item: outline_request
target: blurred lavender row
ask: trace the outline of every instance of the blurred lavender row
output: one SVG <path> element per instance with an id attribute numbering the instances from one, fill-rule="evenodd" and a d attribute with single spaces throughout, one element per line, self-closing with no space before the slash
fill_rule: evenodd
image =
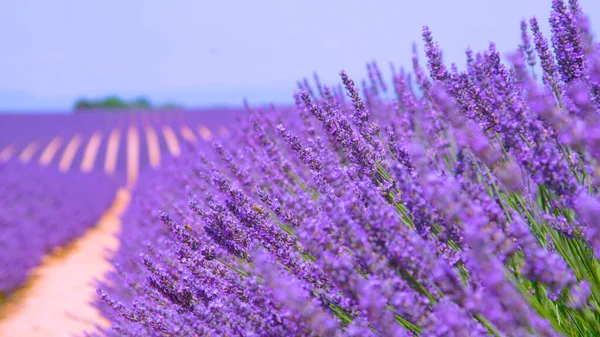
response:
<path id="1" fill-rule="evenodd" d="M 104 174 L 95 172 L 88 174 L 76 172 L 66 175 L 53 168 L 43 168 L 33 165 L 24 165 L 17 163 L 0 164 L 0 193 L 2 205 L 0 209 L 0 293 L 8 294 L 28 279 L 29 271 L 41 262 L 42 258 L 55 248 L 64 246 L 93 226 L 111 204 L 115 196 L 116 184 L 108 179 Z"/>

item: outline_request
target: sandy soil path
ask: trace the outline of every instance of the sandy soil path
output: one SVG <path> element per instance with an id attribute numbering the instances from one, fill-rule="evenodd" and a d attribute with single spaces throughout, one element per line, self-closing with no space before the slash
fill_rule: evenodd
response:
<path id="1" fill-rule="evenodd" d="M 123 188 L 118 191 L 112 206 L 104 214 L 97 225 L 76 241 L 45 258 L 41 266 L 34 270 L 32 276 L 25 286 L 17 291 L 0 309 L 0 337 L 66 337 L 80 334 L 85 330 L 90 331 L 97 325 L 104 326 L 108 324 L 90 303 L 96 297 L 94 281 L 102 278 L 105 273 L 112 268 L 106 259 L 110 252 L 115 252 L 119 244 L 115 234 L 120 230 L 120 216 L 130 201 L 130 190 Z"/>

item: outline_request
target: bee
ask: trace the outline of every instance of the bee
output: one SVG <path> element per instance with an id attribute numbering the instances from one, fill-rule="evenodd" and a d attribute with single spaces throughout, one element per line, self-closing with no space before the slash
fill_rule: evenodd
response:
<path id="1" fill-rule="evenodd" d="M 260 214 L 263 214 L 263 212 L 262 208 L 258 205 L 254 205 L 253 204 L 252 209 L 255 211 Z"/>
<path id="2" fill-rule="evenodd" d="M 193 230 L 193 229 L 189 224 L 185 224 L 184 227 L 187 231 L 192 232 Z"/>

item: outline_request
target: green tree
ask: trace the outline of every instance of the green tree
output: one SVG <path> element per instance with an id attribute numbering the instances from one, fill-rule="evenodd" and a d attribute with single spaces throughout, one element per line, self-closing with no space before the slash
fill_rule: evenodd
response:
<path id="1" fill-rule="evenodd" d="M 74 105 L 74 109 L 77 111 L 93 109 L 125 109 L 129 108 L 144 109 L 149 109 L 153 108 L 150 100 L 142 96 L 139 97 L 129 102 L 115 95 L 112 95 L 101 99 L 93 100 L 82 98 L 77 100 Z"/>

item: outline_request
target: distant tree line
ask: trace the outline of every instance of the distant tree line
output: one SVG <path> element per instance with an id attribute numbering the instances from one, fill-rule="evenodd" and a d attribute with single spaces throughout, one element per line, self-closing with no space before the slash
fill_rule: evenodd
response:
<path id="1" fill-rule="evenodd" d="M 123 99 L 117 96 L 107 96 L 109 97 L 98 99 L 90 99 L 82 98 L 77 100 L 74 105 L 74 109 L 77 111 L 92 110 L 96 109 L 100 110 L 111 109 L 170 109 L 181 108 L 181 106 L 176 104 L 170 103 L 158 106 L 153 106 L 149 99 L 143 97 L 139 97 L 129 101 Z"/>

